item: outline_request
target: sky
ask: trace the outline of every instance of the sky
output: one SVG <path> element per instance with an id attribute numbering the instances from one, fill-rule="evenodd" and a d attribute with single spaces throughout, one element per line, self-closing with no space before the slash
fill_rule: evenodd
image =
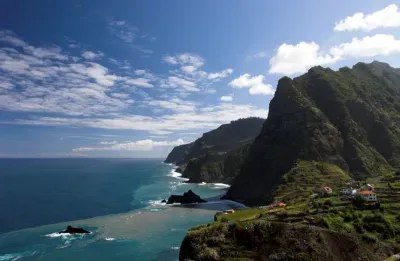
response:
<path id="1" fill-rule="evenodd" d="M 400 5 L 393 1 L 380 0 L 324 1 L 317 0 L 291 1 L 240 0 L 164 1 L 91 0 L 83 1 L 40 0 L 36 1 L 3 0 L 0 9 L 0 157 L 110 157 L 163 158 L 175 146 L 193 141 L 205 132 L 236 119 L 254 116 L 267 118 L 269 103 L 273 97 L 278 80 L 284 76 L 297 77 L 313 66 L 319 65 L 336 70 L 341 67 L 376 60 L 386 62 L 395 67 L 400 67 Z"/>

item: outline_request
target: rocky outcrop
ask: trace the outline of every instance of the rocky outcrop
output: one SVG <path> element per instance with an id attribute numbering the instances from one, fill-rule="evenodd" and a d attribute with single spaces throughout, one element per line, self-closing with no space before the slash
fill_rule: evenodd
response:
<path id="1" fill-rule="evenodd" d="M 78 234 L 87 234 L 91 233 L 89 231 L 82 228 L 76 228 L 69 225 L 68 225 L 66 230 L 58 232 L 61 233 Z"/>
<path id="2" fill-rule="evenodd" d="M 384 63 L 374 62 L 370 64 L 359 63 L 352 68 L 343 68 L 337 71 L 320 67 L 314 67 L 305 74 L 293 80 L 287 77 L 280 79 L 278 85 L 275 96 L 270 103 L 269 115 L 261 131 L 250 148 L 240 172 L 227 193 L 227 198 L 250 204 L 264 204 L 272 200 L 272 192 L 282 181 L 282 176 L 290 171 L 298 160 L 325 162 L 336 165 L 356 179 L 362 179 L 392 171 L 392 167 L 400 166 L 400 71 Z"/>
<path id="3" fill-rule="evenodd" d="M 240 224 L 234 223 L 216 223 L 199 227 L 189 230 L 181 245 L 179 257 L 179 261 L 186 261 L 191 260 L 195 261 L 206 260 L 210 261 L 229 260 L 271 260 L 280 261 L 321 260 L 321 261 L 330 260 L 344 261 L 351 260 L 373 260 L 380 261 L 393 254 L 396 250 L 395 245 L 369 242 L 359 235 L 347 233 L 340 233 L 317 227 L 258 221 L 253 221 Z"/>
<path id="4" fill-rule="evenodd" d="M 178 203 L 183 204 L 198 203 L 202 203 L 206 202 L 206 201 L 202 199 L 196 194 L 191 190 L 187 191 L 189 192 L 186 192 L 182 195 L 171 195 L 168 199 L 167 204 L 171 204 Z"/>
<path id="5" fill-rule="evenodd" d="M 164 162 L 166 163 L 170 163 L 177 164 L 177 162 L 181 161 L 187 154 L 192 145 L 192 143 L 188 143 L 190 144 L 186 144 L 174 147 L 167 157 Z"/>

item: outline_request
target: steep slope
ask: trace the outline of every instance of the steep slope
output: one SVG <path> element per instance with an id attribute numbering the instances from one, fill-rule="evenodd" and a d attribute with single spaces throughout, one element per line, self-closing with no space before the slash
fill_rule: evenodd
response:
<path id="1" fill-rule="evenodd" d="M 228 184 L 231 184 L 234 177 L 237 175 L 244 160 L 247 155 L 251 142 L 250 142 L 243 145 L 238 148 L 232 150 L 227 153 L 208 153 L 197 158 L 190 160 L 185 169 L 183 173 L 183 177 L 189 178 L 189 182 L 192 183 L 208 182 L 209 183 L 216 182 L 220 182 Z"/>
<path id="2" fill-rule="evenodd" d="M 194 142 L 189 151 L 178 163 L 178 165 L 188 163 L 192 159 L 210 152 L 219 153 L 225 153 L 242 145 L 250 140 L 255 138 L 259 133 L 265 120 L 266 119 L 251 117 L 230 122 L 229 124 L 224 124 L 212 131 L 205 133 L 198 139 Z"/>
<path id="3" fill-rule="evenodd" d="M 230 224 L 218 222 L 207 226 L 201 226 L 190 230 L 182 243 L 180 251 L 179 260 L 184 261 L 192 260 L 195 261 L 206 260 L 210 261 L 227 260 L 286 260 L 300 261 L 303 260 L 338 260 L 373 260 L 380 261 L 395 253 L 396 249 L 392 244 L 373 243 L 369 242 L 366 238 L 356 234 L 342 233 L 332 231 L 325 229 L 312 226 L 297 225 L 275 222 L 268 222 L 261 220 L 247 222 Z"/>
<path id="4" fill-rule="evenodd" d="M 189 150 L 192 145 L 192 143 L 188 143 L 190 144 L 186 144 L 174 147 L 173 149 L 169 154 L 164 162 L 167 163 L 171 163 L 175 164 L 181 160 L 187 154 Z"/>
<path id="5" fill-rule="evenodd" d="M 265 120 L 264 118 L 250 118 L 240 119 L 227 124 L 222 125 L 216 129 L 209 132 L 205 133 L 201 137 L 191 144 L 175 147 L 168 156 L 165 162 L 174 163 L 179 166 L 181 171 L 183 170 L 183 176 L 190 179 L 189 182 L 197 183 L 200 182 L 217 182 L 232 183 L 233 177 L 238 174 L 239 170 L 248 151 L 249 145 L 259 133 Z"/>
<path id="6" fill-rule="evenodd" d="M 338 166 L 355 178 L 360 179 L 387 173 L 400 164 L 400 70 L 392 68 L 387 64 L 376 62 L 370 64 L 358 63 L 352 69 L 342 68 L 338 72 L 320 67 L 314 67 L 305 74 L 292 80 L 286 77 L 280 79 L 275 96 L 270 104 L 269 115 L 260 133 L 252 145 L 241 169 L 232 186 L 227 193 L 227 197 L 250 204 L 266 203 L 272 200 L 272 192 L 282 181 L 282 176 L 296 166 L 296 162 L 300 160 L 307 161 L 327 162 Z"/>

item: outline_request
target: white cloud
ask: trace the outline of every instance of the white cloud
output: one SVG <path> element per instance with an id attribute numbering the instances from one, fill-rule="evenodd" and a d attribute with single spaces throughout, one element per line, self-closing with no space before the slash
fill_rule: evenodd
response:
<path id="1" fill-rule="evenodd" d="M 319 45 L 313 42 L 310 43 L 302 42 L 294 46 L 292 45 L 282 44 L 279 48 L 276 55 L 270 60 L 270 66 L 269 73 L 273 73 L 290 75 L 298 73 L 303 73 L 312 67 L 318 65 L 322 65 L 333 64 L 341 60 L 350 58 L 371 57 L 382 55 L 386 56 L 391 54 L 400 53 L 400 41 L 395 39 L 394 35 L 378 34 L 373 36 L 367 36 L 361 39 L 353 38 L 351 42 L 339 44 L 330 48 L 326 52 L 320 51 Z"/>
<path id="2" fill-rule="evenodd" d="M 197 70 L 197 68 L 195 66 L 191 65 L 185 65 L 187 66 L 182 66 L 181 69 L 182 71 L 188 74 L 192 74 L 193 72 Z"/>
<path id="3" fill-rule="evenodd" d="M 101 141 L 100 144 L 105 145 L 110 145 L 117 144 L 117 141 Z"/>
<path id="4" fill-rule="evenodd" d="M 121 99 L 127 99 L 131 96 L 129 94 L 125 93 L 111 93 L 110 95 L 113 97 Z"/>
<path id="5" fill-rule="evenodd" d="M 256 85 L 250 88 L 249 91 L 250 95 L 271 95 L 275 93 L 275 90 L 272 85 L 268 84 L 259 84 L 261 85 Z"/>
<path id="6" fill-rule="evenodd" d="M 130 24 L 129 22 L 120 20 L 112 20 L 114 21 L 109 21 L 107 29 L 115 36 L 121 40 L 126 43 L 134 49 L 138 50 L 146 54 L 150 54 L 154 52 L 153 51 L 149 49 L 143 47 L 142 45 L 135 43 L 137 37 L 140 31 L 137 27 Z"/>
<path id="7" fill-rule="evenodd" d="M 223 103 L 218 105 L 205 107 L 191 111 L 181 112 L 163 115 L 158 117 L 153 117 L 140 115 L 116 116 L 112 118 L 100 117 L 93 118 L 53 117 L 38 117 L 27 119 L 18 119 L 11 121 L 4 121 L 0 123 L 6 123 L 30 125 L 63 126 L 88 127 L 107 129 L 132 130 L 147 131 L 156 134 L 166 132 L 177 132 L 181 131 L 216 128 L 222 124 L 241 118 L 254 117 L 259 117 L 266 118 L 268 114 L 267 110 L 258 108 L 252 105 L 232 104 Z"/>
<path id="8" fill-rule="evenodd" d="M 229 68 L 227 69 L 226 69 L 220 72 L 215 73 L 211 73 L 208 75 L 208 79 L 227 78 L 225 77 L 227 77 L 231 74 L 233 73 L 233 69 Z"/>
<path id="9" fill-rule="evenodd" d="M 161 100 L 157 100 L 145 101 L 144 103 L 149 106 L 153 106 L 180 112 L 195 111 L 195 103 L 188 101 L 184 101 L 178 98 L 174 98 L 168 101 Z"/>
<path id="10" fill-rule="evenodd" d="M 116 75 L 112 75 L 108 74 L 108 69 L 105 67 L 99 64 L 95 63 L 91 63 L 91 66 L 86 69 L 86 71 L 87 75 L 94 79 L 97 83 L 106 86 L 112 86 L 118 78 Z"/>
<path id="11" fill-rule="evenodd" d="M 381 28 L 400 27 L 400 13 L 397 4 L 391 4 L 383 9 L 370 14 L 365 14 L 360 12 L 346 18 L 336 23 L 334 30 L 339 32 L 346 31 L 356 31 L 360 30 L 365 31 L 371 31 L 375 29 Z"/>
<path id="12" fill-rule="evenodd" d="M 267 53 L 262 51 L 263 52 L 260 52 L 247 56 L 247 60 L 258 59 L 267 57 Z"/>
<path id="13" fill-rule="evenodd" d="M 176 65 L 174 64 L 178 64 L 178 62 L 176 58 L 172 56 L 165 56 L 164 58 L 163 56 L 163 61 L 166 63 Z"/>
<path id="14" fill-rule="evenodd" d="M 167 56 L 163 57 L 163 61 L 169 64 L 175 65 L 176 64 L 180 64 L 181 66 L 185 66 L 183 70 L 187 70 L 191 72 L 198 69 L 199 67 L 203 66 L 204 62 L 203 58 L 197 55 L 188 53 L 184 53 L 173 56 Z M 187 66 L 191 66 L 192 67 L 187 67 Z"/>
<path id="15" fill-rule="evenodd" d="M 55 113 L 67 115 L 90 115 L 99 114 L 106 115 L 118 112 L 130 106 L 131 100 L 121 100 L 115 97 L 106 95 L 108 88 L 114 85 L 121 77 L 109 73 L 107 68 L 97 63 L 77 62 L 71 57 L 63 53 L 59 47 L 42 47 L 32 46 L 20 39 L 11 32 L 0 30 L 0 41 L 5 44 L 0 49 L 0 110 Z M 13 86 L 19 86 L 18 90 L 14 90 Z"/>
<path id="16" fill-rule="evenodd" d="M 125 83 L 129 85 L 134 85 L 139 87 L 150 88 L 154 87 L 155 86 L 150 83 L 149 84 L 150 79 L 142 78 L 130 78 L 126 80 Z"/>
<path id="17" fill-rule="evenodd" d="M 279 47 L 276 55 L 270 59 L 270 66 L 269 73 L 286 74 L 291 75 L 297 73 L 301 73 L 306 71 L 313 66 L 318 65 L 324 65 L 328 64 L 335 63 L 338 59 L 327 54 L 323 54 L 320 50 L 319 45 L 313 42 L 308 43 L 306 42 L 301 42 L 296 45 L 289 45 L 285 43 Z"/>
<path id="18" fill-rule="evenodd" d="M 235 79 L 230 82 L 229 85 L 230 86 L 234 88 L 250 88 L 248 92 L 252 95 L 272 95 L 275 93 L 275 89 L 269 84 L 265 84 L 264 81 L 265 77 L 262 75 L 254 76 L 253 78 L 249 73 L 248 75 L 247 73 Z"/>
<path id="19" fill-rule="evenodd" d="M 191 130 L 199 133 L 203 131 L 237 119 L 253 116 L 266 117 L 268 112 L 255 106 L 243 104 L 222 104 L 204 107 L 196 102 L 175 98 L 179 96 L 181 91 L 188 93 L 216 91 L 208 88 L 211 81 L 200 70 L 196 70 L 196 75 L 190 76 L 179 74 L 175 71 L 166 76 L 154 76 L 148 71 L 139 78 L 135 78 L 135 73 L 131 70 L 121 70 L 123 75 L 117 74 L 102 64 L 78 59 L 65 53 L 60 48 L 52 47 L 53 51 L 59 55 L 34 55 L 31 50 L 48 49 L 38 46 L 32 46 L 9 32 L 0 30 L 0 40 L 3 44 L 0 48 L 0 110 L 7 111 L 27 112 L 22 118 L 2 119 L 1 124 L 13 124 L 78 127 L 87 127 L 105 129 L 135 130 L 162 135 Z M 156 85 L 169 89 L 157 88 L 163 91 L 153 90 L 158 94 L 156 99 L 139 88 L 131 88 L 139 84 L 143 86 Z M 200 65 L 199 59 L 180 55 L 178 61 Z M 152 116 L 140 115 L 137 111 L 140 106 L 140 111 L 159 110 L 163 112 Z M 142 95 L 142 101 L 135 101 L 135 107 L 132 99 L 133 95 Z M 125 65 L 116 60 L 117 64 Z M 162 93 L 166 96 L 161 98 Z"/>
<path id="20" fill-rule="evenodd" d="M 142 75 L 146 74 L 146 70 L 136 70 L 134 71 L 136 75 Z"/>
<path id="21" fill-rule="evenodd" d="M 213 94 L 217 92 L 215 89 L 209 89 L 205 90 L 206 93 Z"/>
<path id="22" fill-rule="evenodd" d="M 181 145 L 185 143 L 182 139 L 178 139 L 174 141 L 154 141 L 150 139 L 141 140 L 123 143 L 101 143 L 105 145 L 110 145 L 112 146 L 100 147 L 85 147 L 77 148 L 73 149 L 73 152 L 77 152 L 100 151 L 149 151 L 156 147 L 171 147 Z"/>
<path id="23" fill-rule="evenodd" d="M 82 53 L 82 57 L 86 59 L 87 60 L 91 60 L 100 58 L 104 56 L 104 53 L 100 52 L 96 53 L 91 51 L 86 51 Z"/>
<path id="24" fill-rule="evenodd" d="M 178 87 L 182 88 L 187 91 L 192 92 L 197 92 L 201 91 L 197 88 L 196 89 L 196 85 L 194 82 L 186 80 L 185 79 L 174 76 L 169 76 L 168 79 L 165 84 L 166 84 L 167 87 L 174 88 L 178 88 Z"/>
<path id="25" fill-rule="evenodd" d="M 127 22 L 126 21 L 122 21 L 114 20 L 115 21 L 110 21 L 108 25 L 108 28 L 114 35 L 122 40 L 127 43 L 132 43 L 134 40 L 139 30 L 137 27 L 131 25 Z"/>
<path id="26" fill-rule="evenodd" d="M 385 56 L 397 53 L 400 53 L 400 40 L 396 40 L 393 35 L 378 34 L 373 36 L 367 36 L 361 39 L 353 38 L 351 42 L 347 43 L 343 43 L 330 49 L 331 54 L 336 57 L 340 57 L 341 59 L 348 58 L 368 57 L 372 57 L 381 55 Z"/>
<path id="27" fill-rule="evenodd" d="M 220 99 L 222 101 L 229 102 L 233 101 L 233 96 L 231 95 L 227 95 L 229 96 L 221 96 Z"/>

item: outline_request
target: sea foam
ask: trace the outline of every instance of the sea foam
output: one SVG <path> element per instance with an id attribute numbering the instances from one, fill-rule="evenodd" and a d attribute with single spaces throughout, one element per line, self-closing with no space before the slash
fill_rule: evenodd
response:
<path id="1" fill-rule="evenodd" d="M 3 255 L 0 255 L 0 261 L 6 261 L 10 260 L 14 261 L 20 259 L 24 257 L 32 256 L 37 252 L 35 251 L 33 251 L 31 252 L 12 253 Z"/>

